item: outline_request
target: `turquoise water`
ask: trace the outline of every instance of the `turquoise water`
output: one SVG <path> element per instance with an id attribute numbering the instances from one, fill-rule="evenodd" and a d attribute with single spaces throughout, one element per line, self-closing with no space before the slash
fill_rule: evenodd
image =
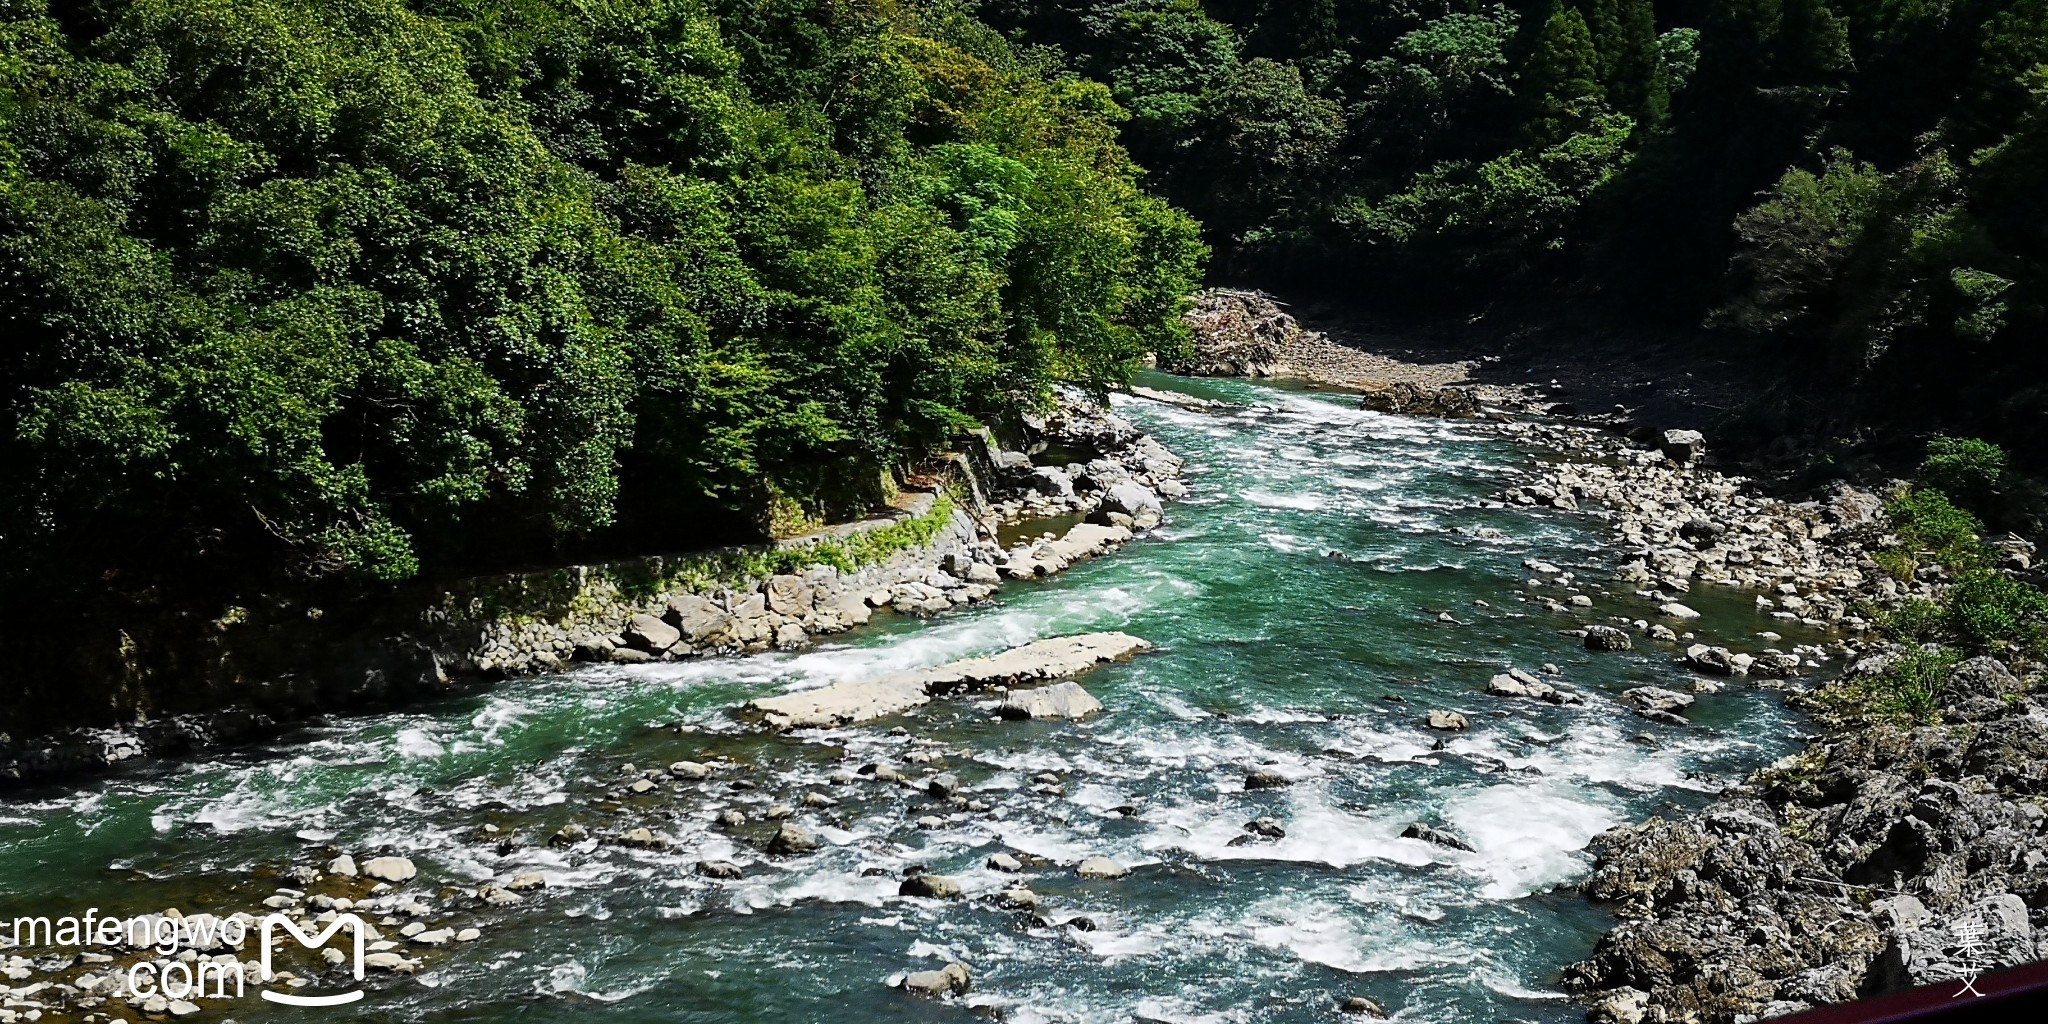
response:
<path id="1" fill-rule="evenodd" d="M 1525 473 L 1537 453 L 1484 427 L 1363 413 L 1346 398 L 1221 380 L 1172 385 L 1246 404 L 1225 416 L 1132 401 L 1122 410 L 1188 458 L 1194 493 L 1153 537 L 1048 582 L 1009 585 L 994 604 L 929 621 L 892 618 L 845 641 L 798 653 L 669 665 L 588 668 L 406 712 L 331 721 L 264 746 L 12 794 L 0 808 L 0 914 L 256 908 L 285 863 L 317 863 L 321 847 L 408 853 L 422 864 L 423 892 L 543 870 L 550 886 L 521 908 L 482 910 L 450 891 L 434 920 L 483 926 L 482 940 L 431 954 L 418 976 L 372 978 L 370 998 L 346 1010 L 287 1010 L 254 1001 L 208 1004 L 213 1017 L 291 1019 L 751 1022 L 918 1020 L 1277 1022 L 1329 1020 L 1342 997 L 1365 994 L 1405 1021 L 1580 1020 L 1555 987 L 1558 968 L 1587 954 L 1606 919 L 1568 888 L 1586 872 L 1585 840 L 1608 826 L 1702 803 L 1716 786 L 1791 749 L 1791 721 L 1774 696 L 1737 686 L 1699 700 L 1691 730 L 1652 724 L 1625 712 L 1615 695 L 1642 683 L 1691 686 L 1670 647 L 1595 656 L 1556 632 L 1575 622 L 1518 601 L 1534 557 L 1603 582 L 1600 523 L 1580 513 L 1477 507 L 1480 497 Z M 1084 679 L 1108 710 L 1082 724 L 998 723 L 982 701 L 945 702 L 883 727 L 777 739 L 738 731 L 728 710 L 748 696 L 947 661 L 1050 635 L 1105 629 L 1143 635 L 1163 650 Z M 758 811 L 813 790 L 842 803 L 796 816 L 829 840 L 821 854 L 775 862 L 746 846 L 767 824 L 730 835 L 711 826 L 718 808 Z M 947 809 L 914 791 L 826 778 L 872 760 L 957 774 L 989 811 Z M 714 782 L 606 803 L 624 767 L 717 756 L 739 762 Z M 1555 663 L 1588 704 L 1562 708 L 1480 692 L 1495 671 Z M 1701 637 L 1755 650 L 1760 622 L 1741 595 L 1693 594 Z M 919 1002 L 888 987 L 892 976 L 955 959 L 973 967 L 973 993 L 950 1004 Z M 599 831 L 645 825 L 676 840 L 669 850 L 545 847 L 546 836 L 572 820 Z M 1046 858 L 1020 877 L 1040 894 L 1042 921 L 974 899 L 1017 880 L 981 867 L 997 851 Z M 894 896 L 903 869 L 914 864 L 960 878 L 971 899 L 945 903 Z M 1410 820 L 1446 827 L 1478 848 L 1467 854 L 1397 837 Z M 1420 721 L 1430 708 L 1461 709 L 1474 723 L 1442 748 Z M 1070 864 L 1101 853 L 1135 868 L 1119 882 L 1075 881 Z M 1643 601 L 1599 594 L 1584 619 L 1653 613 Z M 1266 763 L 1298 780 L 1284 789 L 1244 792 L 1244 771 Z M 742 862 L 744 881 L 709 881 L 692 870 L 701 858 Z M 1286 838 L 1230 845 L 1259 816 L 1278 818 Z M 1059 774 L 1064 795 L 1038 792 L 1033 776 Z"/>

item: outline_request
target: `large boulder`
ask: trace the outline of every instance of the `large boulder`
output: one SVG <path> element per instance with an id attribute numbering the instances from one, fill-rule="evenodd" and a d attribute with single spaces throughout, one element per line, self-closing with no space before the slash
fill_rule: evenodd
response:
<path id="1" fill-rule="evenodd" d="M 1663 432 L 1660 439 L 1659 448 L 1667 458 L 1683 465 L 1689 465 L 1696 461 L 1705 451 L 1704 437 L 1698 430 L 1682 429 L 1671 429 Z"/>
<path id="2" fill-rule="evenodd" d="M 784 823 L 766 845 L 766 851 L 771 854 L 787 856 L 814 852 L 822 848 L 822 842 L 817 835 L 793 823 Z"/>
<path id="3" fill-rule="evenodd" d="M 1025 486 L 1030 490 L 1043 496 L 1058 498 L 1070 497 L 1073 493 L 1073 482 L 1064 470 L 1051 466 L 1041 466 L 1033 469 L 1025 479 Z"/>
<path id="4" fill-rule="evenodd" d="M 784 574 L 772 577 L 764 589 L 768 609 L 778 614 L 794 617 L 801 617 L 813 611 L 814 593 L 812 586 L 800 576 Z"/>
<path id="5" fill-rule="evenodd" d="M 1732 675 L 1736 668 L 1732 655 L 1726 648 L 1699 644 L 1689 646 L 1684 657 L 1685 662 L 1689 667 L 1704 673 L 1718 675 Z"/>
<path id="6" fill-rule="evenodd" d="M 665 620 L 678 629 L 683 637 L 698 645 L 715 646 L 731 639 L 735 620 L 731 615 L 710 600 L 698 595 L 688 594 L 670 598 Z"/>
<path id="7" fill-rule="evenodd" d="M 629 645 L 636 649 L 657 654 L 668 650 L 683 638 L 681 631 L 659 618 L 645 613 L 632 616 L 623 634 Z"/>
<path id="8" fill-rule="evenodd" d="M 414 878 L 417 872 L 414 864 L 409 858 L 394 856 L 385 856 L 369 859 L 361 864 L 361 874 L 375 880 L 395 884 L 401 884 Z"/>
<path id="9" fill-rule="evenodd" d="M 1104 493 L 1098 512 L 1103 513 L 1120 513 L 1130 516 L 1134 525 L 1141 529 L 1157 525 L 1163 516 L 1163 505 L 1157 494 L 1140 484 L 1129 480 L 1110 486 Z"/>
<path id="10" fill-rule="evenodd" d="M 1375 386 L 1369 384 L 1361 399 L 1360 406 L 1369 410 L 1422 416 L 1461 417 L 1477 416 L 1480 411 L 1478 400 L 1470 390 L 1456 387 L 1428 387 L 1405 381 L 1398 381 Z"/>
<path id="11" fill-rule="evenodd" d="M 1646 686 L 1626 690 L 1622 695 L 1632 708 L 1644 712 L 1655 712 L 1674 715 L 1682 714 L 1695 700 L 1694 696 L 1658 687 Z"/>
<path id="12" fill-rule="evenodd" d="M 997 710 L 999 716 L 1012 720 L 1037 719 L 1077 719 L 1100 711 L 1103 705 L 1078 684 L 1071 680 L 1048 686 L 1011 692 Z"/>
<path id="13" fill-rule="evenodd" d="M 1183 318 L 1192 330 L 1191 344 L 1185 353 L 1164 355 L 1160 367 L 1171 373 L 1193 376 L 1269 377 L 1285 372 L 1282 349 L 1306 332 L 1268 296 L 1258 292 L 1213 288 L 1195 296 Z"/>
<path id="14" fill-rule="evenodd" d="M 1586 627 L 1583 642 L 1586 649 L 1601 652 L 1624 651 L 1632 649 L 1632 638 L 1625 630 L 1609 625 L 1592 625 Z"/>

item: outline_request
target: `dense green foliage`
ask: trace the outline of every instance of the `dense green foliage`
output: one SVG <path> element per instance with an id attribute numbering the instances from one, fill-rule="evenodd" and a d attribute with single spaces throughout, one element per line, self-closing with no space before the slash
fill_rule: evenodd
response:
<path id="1" fill-rule="evenodd" d="M 1617 321 L 1648 316 L 1765 340 L 1793 376 L 1847 392 L 1829 414 L 1950 419 L 2038 449 L 2035 424 L 2048 410 L 2048 355 L 2032 341 L 2048 326 L 2048 234 L 2048 2 L 2040 0 L 1482 0 L 986 0 L 987 17 L 1023 39 L 1061 46 L 1134 113 L 1128 144 L 1166 194 L 1199 216 L 1229 267 L 1295 283 L 1313 274 L 1382 310 L 1432 300 L 1466 312 L 1481 302 L 1521 298 L 1555 310 L 1560 293 L 1601 300 Z M 1760 425 L 1780 432 L 1803 426 L 1789 419 Z"/>
<path id="2" fill-rule="evenodd" d="M 14 592 L 194 584 L 257 578 L 277 566 L 307 578 L 397 580 L 425 571 L 501 565 L 591 546 L 690 547 L 812 520 L 871 500 L 885 469 L 922 456 L 960 427 L 1040 402 L 1059 380 L 1097 388 L 1122 379 L 1142 354 L 1182 343 L 1177 311 L 1204 258 L 1193 221 L 1138 189 L 1109 89 L 1066 74 L 948 6 L 765 0 L 102 0 L 80 4 L 0 0 L 0 393 L 0 445 L 11 474 L 0 511 L 0 549 Z"/>
<path id="3" fill-rule="evenodd" d="M 1935 600 L 1911 598 L 1879 617 L 1878 626 L 1889 636 L 1916 646 L 1881 674 L 1843 692 L 1844 699 L 1882 717 L 1921 721 L 1932 718 L 1947 669 L 1966 655 L 1992 654 L 2032 659 L 2048 655 L 2048 595 L 2000 570 L 1995 550 L 1980 540 L 1985 528 L 1977 518 L 1951 498 L 1951 493 L 1987 494 L 2002 472 L 2006 457 L 1999 447 L 1977 439 L 1938 438 L 1930 444 L 1917 481 L 1893 496 L 1885 506 L 1886 521 L 1898 543 L 1875 556 L 1882 567 L 1909 582 L 1928 566 L 1939 566 L 1948 583 Z"/>

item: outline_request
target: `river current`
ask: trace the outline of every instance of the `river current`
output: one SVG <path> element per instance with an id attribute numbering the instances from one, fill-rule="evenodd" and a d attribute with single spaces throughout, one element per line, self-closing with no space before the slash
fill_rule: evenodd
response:
<path id="1" fill-rule="evenodd" d="M 475 886 L 537 869 L 549 884 L 517 908 L 476 908 L 445 892 L 448 919 L 482 925 L 481 939 L 434 952 L 416 976 L 372 978 L 369 998 L 347 1010 L 291 1010 L 253 1001 L 208 1004 L 208 1019 L 275 1020 L 733 1022 L 924 1020 L 1259 1022 L 1329 1021 L 1342 998 L 1368 995 L 1403 1022 L 1581 1020 L 1557 987 L 1559 968 L 1587 954 L 1608 920 L 1570 888 L 1589 871 L 1586 841 L 1609 826 L 1701 805 L 1716 788 L 1792 749 L 1794 723 L 1775 696 L 1741 687 L 1699 698 L 1690 729 L 1646 722 L 1617 699 L 1631 685 L 1692 686 L 1673 649 L 1640 639 L 1634 652 L 1593 654 L 1557 631 L 1614 614 L 1655 617 L 1646 600 L 1608 593 L 1601 523 L 1586 513 L 1480 506 L 1545 455 L 1486 426 L 1366 413 L 1352 399 L 1230 380 L 1169 385 L 1242 405 L 1222 414 L 1128 400 L 1120 410 L 1188 459 L 1191 494 L 1150 538 L 1045 582 L 1009 584 L 991 604 L 925 621 L 895 617 L 803 652 L 663 665 L 590 667 L 400 712 L 332 719 L 268 743 L 8 794 L 0 805 L 0 914 L 256 909 L 282 863 L 317 863 L 323 848 L 408 854 L 436 884 Z M 1082 679 L 1107 710 L 1084 723 L 994 722 L 985 700 L 942 701 L 903 721 L 809 736 L 768 737 L 738 729 L 729 712 L 748 697 L 985 654 L 1043 636 L 1125 630 L 1162 649 Z M 817 790 L 840 802 L 796 814 L 828 841 L 822 853 L 777 861 L 712 823 L 717 808 L 759 812 Z M 717 756 L 737 765 L 690 792 L 601 806 L 625 767 Z M 876 761 L 956 775 L 985 810 L 948 809 L 909 789 L 830 782 L 831 772 Z M 1551 665 L 1587 702 L 1570 708 L 1482 692 L 1493 673 Z M 1693 593 L 1701 639 L 1728 644 L 1766 628 L 1743 595 Z M 921 1001 L 889 987 L 893 977 L 960 959 L 973 969 L 972 993 L 949 1003 Z M 669 849 L 544 845 L 570 821 L 598 830 L 648 823 L 675 840 Z M 1567 591 L 1550 575 L 1532 592 L 1530 559 L 1570 571 L 1597 603 L 1574 620 L 1516 596 Z M 913 864 L 962 880 L 968 900 L 899 898 L 898 879 Z M 980 899 L 1022 879 L 1043 901 L 1035 918 Z M 1100 854 L 1134 868 L 1117 881 L 1078 881 L 1071 865 Z M 1417 820 L 1462 836 L 1474 853 L 1399 837 Z M 1422 718 L 1439 707 L 1470 716 L 1468 732 L 1431 732 Z M 714 881 L 693 870 L 703 858 L 740 862 L 746 878 Z M 1293 785 L 1246 792 L 1247 769 L 1275 766 Z M 998 851 L 1042 859 L 1016 877 L 983 866 Z M 1277 819 L 1286 837 L 1244 839 L 1246 821 Z"/>

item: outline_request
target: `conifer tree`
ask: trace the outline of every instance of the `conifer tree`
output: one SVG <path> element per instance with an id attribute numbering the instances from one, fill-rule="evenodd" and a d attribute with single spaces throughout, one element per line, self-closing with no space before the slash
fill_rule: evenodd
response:
<path id="1" fill-rule="evenodd" d="M 1578 9 L 1562 6 L 1555 8 L 1541 30 L 1522 76 L 1522 94 L 1533 110 L 1524 130 L 1530 143 L 1547 144 L 1561 140 L 1587 121 L 1604 94 L 1597 78 L 1597 56 L 1587 24 Z"/>
<path id="2" fill-rule="evenodd" d="M 1669 72 L 1664 62 L 1655 23 L 1655 15 L 1652 0 L 1620 0 L 1621 43 L 1611 75 L 1606 83 L 1608 98 L 1616 110 L 1634 117 L 1640 125 L 1653 125 L 1664 121 L 1669 101 Z"/>

